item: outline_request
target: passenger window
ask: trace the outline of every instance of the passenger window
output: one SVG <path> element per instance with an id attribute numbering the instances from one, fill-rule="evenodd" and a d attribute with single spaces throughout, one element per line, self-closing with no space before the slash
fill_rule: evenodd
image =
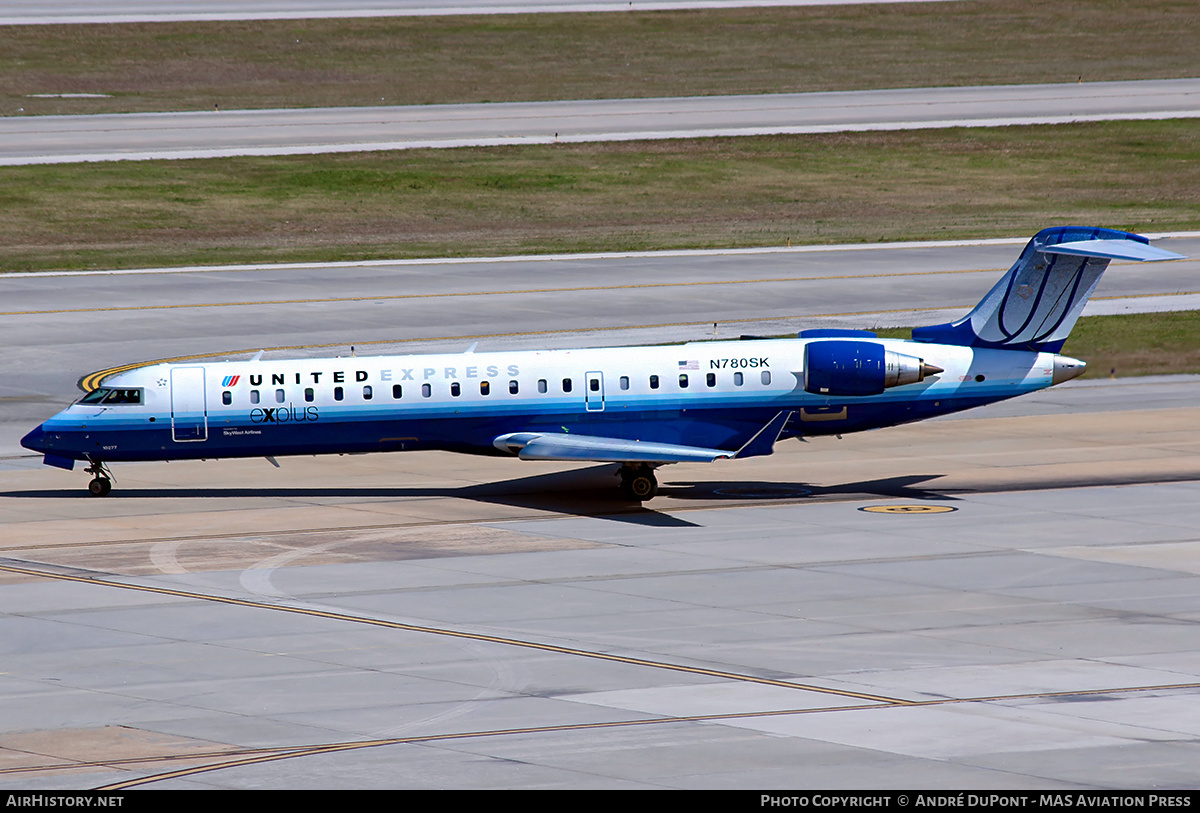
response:
<path id="1" fill-rule="evenodd" d="M 258 390 L 250 390 L 250 404 L 256 404 L 260 403 L 260 395 Z"/>
<path id="2" fill-rule="evenodd" d="M 651 389 L 659 389 L 659 377 L 656 375 L 651 375 L 649 379 L 649 384 Z"/>
<path id="3" fill-rule="evenodd" d="M 315 393 L 313 388 L 306 388 L 304 391 L 304 398 L 306 402 L 312 402 L 315 397 Z"/>
<path id="4" fill-rule="evenodd" d="M 761 376 L 761 381 L 763 385 L 769 385 L 771 382 L 771 375 L 770 371 L 762 371 Z"/>
<path id="5" fill-rule="evenodd" d="M 451 395 L 454 397 L 460 396 L 461 390 L 460 384 L 456 381 L 451 383 L 450 388 Z"/>
<path id="6" fill-rule="evenodd" d="M 344 391 L 342 387 L 335 387 L 333 393 L 334 391 L 334 401 L 342 401 L 344 397 Z"/>
<path id="7" fill-rule="evenodd" d="M 232 391 L 224 391 L 222 394 L 222 405 L 231 405 L 232 401 Z"/>
<path id="8" fill-rule="evenodd" d="M 548 391 L 548 387 L 547 380 L 543 379 L 539 379 L 537 383 L 537 391 L 543 394 Z"/>
<path id="9" fill-rule="evenodd" d="M 488 395 L 490 392 L 490 382 L 486 381 L 480 381 L 480 391 L 481 395 Z"/>
<path id="10" fill-rule="evenodd" d="M 426 398 L 431 397 L 431 385 L 427 383 L 422 384 L 422 396 Z"/>
<path id="11" fill-rule="evenodd" d="M 706 383 L 708 387 L 712 388 L 716 386 L 716 377 L 715 373 L 709 372 L 706 377 Z"/>
<path id="12" fill-rule="evenodd" d="M 628 390 L 630 385 L 630 381 L 628 376 L 621 376 L 619 380 L 619 385 L 621 390 Z"/>
<path id="13" fill-rule="evenodd" d="M 736 386 L 743 386 L 744 380 L 743 373 L 739 372 L 735 372 L 733 376 L 733 381 Z"/>
<path id="14" fill-rule="evenodd" d="M 372 400 L 373 396 L 373 388 L 369 385 L 365 385 L 363 388 L 363 400 Z"/>
<path id="15" fill-rule="evenodd" d="M 509 385 L 509 390 L 510 394 L 517 394 L 519 391 L 519 385 L 517 380 L 510 380 Z"/>
<path id="16" fill-rule="evenodd" d="M 679 374 L 679 385 L 682 390 L 688 388 L 688 376 L 685 374 Z"/>
<path id="17" fill-rule="evenodd" d="M 395 399 L 400 399 L 402 396 L 402 389 L 401 385 L 395 384 L 392 388 L 392 397 Z"/>
<path id="18" fill-rule="evenodd" d="M 282 389 L 276 389 L 275 394 L 275 399 L 277 403 L 285 403 L 285 391 Z"/>
<path id="19" fill-rule="evenodd" d="M 573 386 L 572 379 L 568 378 L 564 378 L 562 382 L 562 390 L 564 393 L 568 393 L 572 391 Z"/>

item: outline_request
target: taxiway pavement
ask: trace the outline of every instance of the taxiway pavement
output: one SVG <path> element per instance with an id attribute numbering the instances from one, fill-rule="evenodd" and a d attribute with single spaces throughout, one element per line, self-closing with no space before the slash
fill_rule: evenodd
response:
<path id="1" fill-rule="evenodd" d="M 1194 646 L 1200 595 L 1200 413 L 1196 379 L 1056 389 L 1027 413 L 942 421 L 784 446 L 771 458 L 664 469 L 662 496 L 641 509 L 615 502 L 609 470 L 419 453 L 285 461 L 281 471 L 255 461 L 126 466 L 111 498 L 91 500 L 65 472 L 0 470 L 0 784 L 11 790 L 140 786 L 184 788 L 1180 788 L 1198 784 L 1200 660 Z M 1115 407 L 1104 396 L 1125 388 Z"/>
<path id="2" fill-rule="evenodd" d="M 1200 78 L 1114 82 L 905 89 L 735 96 L 368 107 L 292 110 L 219 111 L 97 115 L 0 117 L 0 165 L 319 153 L 449 147 L 880 130 L 1046 124 L 1104 120 L 1187 118 L 1200 116 Z"/>
<path id="3" fill-rule="evenodd" d="M 587 12 L 613 12 L 719 8 L 858 4 L 864 0 L 643 0 L 614 2 L 610 0 L 467 0 L 463 2 L 428 0 L 178 0 L 168 3 L 158 0 L 3 0 L 0 4 L 0 25 L 29 24 L 100 23 L 325 18 L 487 14 Z M 914 2 L 918 0 L 870 0 L 883 3 Z"/>

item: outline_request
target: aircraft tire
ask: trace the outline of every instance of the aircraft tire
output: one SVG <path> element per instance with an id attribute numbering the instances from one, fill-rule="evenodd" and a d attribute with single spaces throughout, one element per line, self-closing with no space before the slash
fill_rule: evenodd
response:
<path id="1" fill-rule="evenodd" d="M 647 501 L 653 498 L 657 491 L 657 483 L 656 479 L 651 471 L 646 470 L 637 472 L 623 479 L 622 486 L 625 493 L 630 499 L 639 502 Z"/>
<path id="2" fill-rule="evenodd" d="M 89 494 L 92 496 L 101 497 L 106 496 L 111 492 L 112 486 L 111 480 L 101 477 L 97 477 L 90 481 L 88 488 Z"/>

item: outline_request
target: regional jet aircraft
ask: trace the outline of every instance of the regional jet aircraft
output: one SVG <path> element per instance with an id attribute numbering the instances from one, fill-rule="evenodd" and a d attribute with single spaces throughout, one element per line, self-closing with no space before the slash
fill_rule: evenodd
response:
<path id="1" fill-rule="evenodd" d="M 658 490 L 654 469 L 667 463 L 704 462 L 771 454 L 777 442 L 788 438 L 845 433 L 900 424 L 963 410 L 1052 386 L 1083 374 L 1084 362 L 1057 354 L 1111 259 L 1147 261 L 1182 259 L 1181 255 L 1153 247 L 1143 236 L 1107 229 L 1070 227 L 1045 229 L 1031 240 L 1011 269 L 967 316 L 957 322 L 914 329 L 912 341 L 881 339 L 867 331 L 805 330 L 795 338 L 695 342 L 672 346 L 292 360 L 152 364 L 105 376 L 94 390 L 26 435 L 22 445 L 44 454 L 44 463 L 70 470 L 78 460 L 88 462 L 89 492 L 99 497 L 111 492 L 111 462 L 324 454 L 433 449 L 464 453 L 515 456 L 521 459 L 619 463 L 622 490 L 631 501 L 649 500 Z"/>

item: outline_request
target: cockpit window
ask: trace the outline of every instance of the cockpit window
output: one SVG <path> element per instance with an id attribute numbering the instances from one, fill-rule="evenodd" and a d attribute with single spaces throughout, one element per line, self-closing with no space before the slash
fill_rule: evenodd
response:
<path id="1" fill-rule="evenodd" d="M 130 389 L 97 389 L 84 396 L 78 403 L 83 404 L 102 404 L 106 406 L 119 405 L 141 405 L 143 392 L 142 388 L 132 388 Z"/>
<path id="2" fill-rule="evenodd" d="M 138 405 L 142 403 L 142 389 L 138 388 L 132 389 L 113 389 L 103 402 L 105 405 L 116 404 L 131 404 Z"/>
<path id="3" fill-rule="evenodd" d="M 90 392 L 77 402 L 81 404 L 98 404 L 109 394 L 110 390 L 104 389 L 98 389 Z"/>

